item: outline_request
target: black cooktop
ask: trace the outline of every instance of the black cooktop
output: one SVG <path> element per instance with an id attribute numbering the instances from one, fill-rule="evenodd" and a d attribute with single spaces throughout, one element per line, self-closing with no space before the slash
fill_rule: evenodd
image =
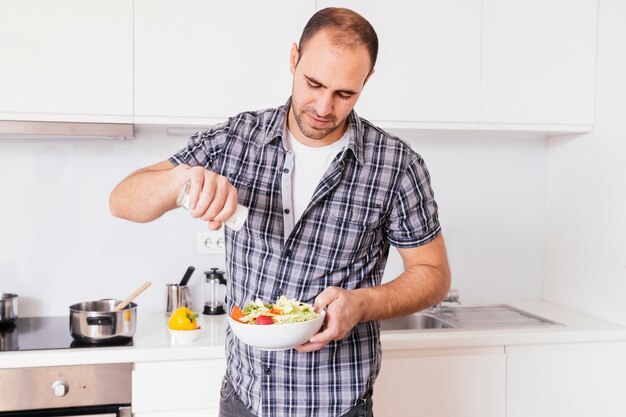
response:
<path id="1" fill-rule="evenodd" d="M 69 317 L 65 316 L 56 316 L 52 317 L 36 317 L 18 318 L 14 324 L 8 326 L 0 327 L 0 351 L 18 351 L 37 350 L 60 349 L 90 347 L 125 346 L 132 346 L 132 340 L 107 344 L 91 344 L 79 342 L 73 339 L 70 332 L 69 321 Z"/>

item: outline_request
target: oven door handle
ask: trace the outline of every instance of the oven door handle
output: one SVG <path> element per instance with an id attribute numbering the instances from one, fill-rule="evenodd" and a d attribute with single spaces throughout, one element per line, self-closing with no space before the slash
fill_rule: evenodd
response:
<path id="1" fill-rule="evenodd" d="M 130 406 L 121 406 L 116 413 L 105 413 L 91 414 L 91 413 L 78 416 L 73 414 L 70 416 L 77 417 L 132 417 L 131 408 Z M 52 415 L 60 417 L 70 417 L 69 415 L 51 414 Z"/>

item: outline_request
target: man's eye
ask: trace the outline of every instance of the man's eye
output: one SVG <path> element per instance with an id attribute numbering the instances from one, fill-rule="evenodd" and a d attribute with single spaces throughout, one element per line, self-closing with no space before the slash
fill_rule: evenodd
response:
<path id="1" fill-rule="evenodd" d="M 351 98 L 352 96 L 348 94 L 343 94 L 339 93 L 338 95 L 340 99 L 347 100 Z"/>
<path id="2" fill-rule="evenodd" d="M 315 83 L 308 82 L 308 86 L 313 89 L 321 88 L 319 84 L 313 84 Z"/>

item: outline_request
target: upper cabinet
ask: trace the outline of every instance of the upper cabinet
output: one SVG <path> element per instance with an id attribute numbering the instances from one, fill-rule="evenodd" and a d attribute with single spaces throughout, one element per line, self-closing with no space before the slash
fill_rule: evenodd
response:
<path id="1" fill-rule="evenodd" d="M 322 0 L 317 2 L 319 8 L 331 6 L 347 7 L 361 14 L 371 22 L 379 36 L 379 52 L 374 75 L 370 79 L 364 89 L 356 109 L 360 116 L 376 122 L 381 126 L 402 127 L 439 127 L 454 123 L 456 127 L 475 128 L 479 117 L 480 83 L 481 0 L 418 0 L 414 1 L 390 0 L 383 2 L 366 2 L 357 0 L 335 1 Z"/>
<path id="2" fill-rule="evenodd" d="M 594 122 L 594 103 L 596 48 L 596 30 L 597 0 L 483 0 L 482 74 L 481 91 L 481 122 L 487 124 L 523 124 L 570 125 L 571 129 L 589 130 Z"/>
<path id="3" fill-rule="evenodd" d="M 49 1 L 43 0 L 22 0 L 4 3 L 0 15 L 0 49 L 1 53 L 0 78 L 0 120 L 31 120 L 85 122 L 133 122 L 132 95 L 132 0 L 96 0 L 92 1 L 72 0 Z"/>
<path id="4" fill-rule="evenodd" d="M 182 2 L 173 0 L 135 0 L 135 121 L 139 123 L 204 124 L 222 120 L 239 112 L 274 107 L 285 103 L 291 94 L 291 76 L 289 66 L 289 55 L 292 44 L 298 42 L 301 30 L 315 10 L 315 1 L 269 0 L 240 0 L 223 2 L 215 0 L 191 0 Z"/>
<path id="5" fill-rule="evenodd" d="M 527 130 L 553 133 L 590 131 L 594 122 L 597 0 L 389 0 L 384 2 L 352 0 L 237 0 L 222 2 L 215 0 L 95 0 L 87 2 L 79 0 L 23 0 L 6 3 L 0 14 L 0 120 L 159 123 L 179 126 L 213 124 L 237 113 L 282 105 L 291 93 L 292 77 L 289 70 L 289 54 L 292 44 L 298 42 L 303 27 L 315 10 L 331 5 L 352 8 L 370 20 L 379 34 L 380 48 L 376 71 L 366 86 L 355 110 L 362 116 L 385 128 Z"/>
<path id="6" fill-rule="evenodd" d="M 594 121 L 594 94 L 597 0 L 434 0 L 367 2 L 357 0 L 331 1 L 319 0 L 318 7 L 335 6 L 348 7 L 362 14 L 373 24 L 379 36 L 380 48 L 376 72 L 366 87 L 356 110 L 363 116 L 383 126 L 456 129 L 534 130 L 548 133 L 589 131 Z"/>

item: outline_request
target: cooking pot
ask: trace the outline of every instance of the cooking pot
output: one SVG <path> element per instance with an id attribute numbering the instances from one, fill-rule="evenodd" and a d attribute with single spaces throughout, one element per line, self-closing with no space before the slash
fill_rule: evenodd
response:
<path id="1" fill-rule="evenodd" d="M 17 320 L 18 310 L 18 305 L 17 301 L 18 297 L 16 294 L 6 293 L 0 293 L 0 326 L 6 326 L 12 324 Z"/>
<path id="2" fill-rule="evenodd" d="M 122 310 L 115 312 L 111 310 L 122 301 L 111 299 L 104 299 L 102 300 L 78 303 L 70 306 L 70 331 L 73 338 L 80 342 L 94 344 L 119 343 L 131 340 L 136 330 L 136 311 L 137 305 L 132 302 Z"/>

